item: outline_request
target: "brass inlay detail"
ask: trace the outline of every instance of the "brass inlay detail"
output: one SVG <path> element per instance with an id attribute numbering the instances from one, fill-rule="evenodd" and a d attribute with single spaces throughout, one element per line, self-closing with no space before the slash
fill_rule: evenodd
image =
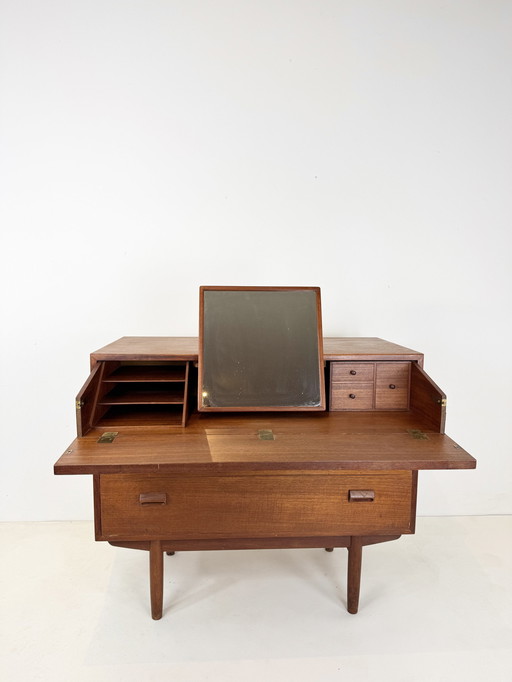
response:
<path id="1" fill-rule="evenodd" d="M 275 440 L 275 437 L 272 430 L 268 429 L 260 429 L 262 430 L 258 430 L 258 438 L 262 440 Z"/>
<path id="2" fill-rule="evenodd" d="M 413 438 L 426 440 L 429 438 L 428 437 L 425 433 L 418 429 L 409 429 L 408 432 Z"/>
<path id="3" fill-rule="evenodd" d="M 104 432 L 100 437 L 97 442 L 100 443 L 112 443 L 118 434 L 118 432 Z"/>

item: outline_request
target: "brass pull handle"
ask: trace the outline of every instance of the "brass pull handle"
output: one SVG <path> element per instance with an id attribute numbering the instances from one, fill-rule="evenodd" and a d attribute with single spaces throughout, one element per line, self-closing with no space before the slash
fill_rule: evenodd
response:
<path id="1" fill-rule="evenodd" d="M 355 399 L 356 397 L 356 395 L 354 394 L 349 394 L 349 398 L 351 399 Z"/>
<path id="2" fill-rule="evenodd" d="M 141 506 L 154 505 L 165 505 L 167 502 L 167 497 L 166 493 L 150 492 L 152 493 L 141 493 L 139 496 L 139 501 Z"/>
<path id="3" fill-rule="evenodd" d="M 349 490 L 349 494 L 348 496 L 349 502 L 373 502 L 375 498 L 375 494 L 374 490 Z"/>
<path id="4" fill-rule="evenodd" d="M 357 371 L 355 370 L 350 370 L 350 375 L 351 375 L 355 376 L 357 373 Z"/>
<path id="5" fill-rule="evenodd" d="M 394 384 L 390 384 L 389 387 L 391 389 L 395 389 L 396 387 L 396 385 Z"/>

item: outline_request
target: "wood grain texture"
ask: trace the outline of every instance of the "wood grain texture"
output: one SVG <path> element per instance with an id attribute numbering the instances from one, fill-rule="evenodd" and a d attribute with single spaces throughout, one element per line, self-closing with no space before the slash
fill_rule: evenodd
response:
<path id="1" fill-rule="evenodd" d="M 446 435 L 427 431 L 425 440 L 417 440 L 407 431 L 424 428 L 424 423 L 412 413 L 340 413 L 331 412 L 302 415 L 238 415 L 191 415 L 186 429 L 167 427 L 121 429 L 114 442 L 107 444 L 96 443 L 102 429 L 92 429 L 86 437 L 75 439 L 55 465 L 55 474 L 111 473 L 130 472 L 134 473 L 203 471 L 249 471 L 261 469 L 416 469 L 446 469 L 473 468 L 477 465 L 473 458 Z M 275 440 L 259 440 L 258 430 L 272 430 Z"/>
<path id="2" fill-rule="evenodd" d="M 132 360 L 144 361 L 159 360 L 169 360 L 173 361 L 182 360 L 198 361 L 198 337 L 139 337 L 127 336 L 119 339 L 91 353 L 91 366 L 99 361 Z"/>
<path id="3" fill-rule="evenodd" d="M 77 433 L 79 437 L 83 436 L 91 429 L 97 402 L 99 388 L 103 369 L 103 365 L 97 365 L 92 370 L 88 378 L 78 393 L 75 399 Z"/>
<path id="4" fill-rule="evenodd" d="M 329 472 L 319 474 L 288 472 L 281 473 L 265 472 L 248 475 L 219 475 L 215 476 L 105 475 L 100 477 L 101 523 L 103 539 L 113 540 L 117 538 L 139 540 L 156 538 L 191 539 L 280 537 L 340 536 L 366 533 L 390 535 L 410 532 L 412 524 L 411 509 L 413 480 L 411 471 L 377 472 Z M 350 489 L 373 489 L 374 501 L 365 504 L 350 502 Z M 166 499 L 166 504 L 140 505 L 140 497 Z"/>
<path id="5" fill-rule="evenodd" d="M 362 564 L 362 538 L 356 536 L 351 538 L 350 544 L 348 548 L 347 583 L 347 609 L 349 613 L 354 614 L 358 612 L 360 589 L 361 572 Z"/>
<path id="6" fill-rule="evenodd" d="M 163 551 L 160 539 L 150 541 L 150 553 L 149 557 L 150 565 L 150 590 L 151 612 L 152 617 L 155 621 L 161 619 L 163 607 Z"/>
<path id="7" fill-rule="evenodd" d="M 411 362 L 378 362 L 376 366 L 375 393 L 375 408 L 383 410 L 407 409 L 409 402 L 409 382 Z"/>
<path id="8" fill-rule="evenodd" d="M 345 382 L 333 382 L 331 385 L 331 391 L 330 410 L 336 411 L 339 410 L 350 410 L 354 411 L 363 410 L 369 410 L 373 409 L 374 403 L 374 382 L 357 381 L 351 382 Z"/>
<path id="9" fill-rule="evenodd" d="M 349 382 L 353 383 L 364 382 L 374 382 L 375 367 L 375 363 L 371 362 L 362 362 L 358 363 L 354 362 L 331 362 L 331 382 Z"/>
<path id="10" fill-rule="evenodd" d="M 418 365 L 412 365 L 411 370 L 410 405 L 412 413 L 417 416 L 418 420 L 424 422 L 426 429 L 444 433 L 446 414 L 446 395 Z"/>
<path id="11" fill-rule="evenodd" d="M 187 360 L 198 361 L 199 342 L 198 337 L 165 337 L 125 336 L 95 351 L 91 355 L 92 365 L 101 360 Z M 363 356 L 368 360 L 388 360 L 405 359 L 419 362 L 423 365 L 423 354 L 403 346 L 375 337 L 323 337 L 324 360 L 358 360 Z"/>
<path id="12" fill-rule="evenodd" d="M 160 540 L 164 552 L 231 550 L 252 549 L 279 549 L 286 548 L 290 549 L 307 548 L 348 548 L 351 541 L 351 536 L 315 536 L 317 537 L 241 538 L 235 538 L 188 540 Z M 109 544 L 116 547 L 149 551 L 150 547 L 150 540 L 133 541 L 125 540 L 108 540 Z M 362 545 L 367 546 L 392 541 L 399 539 L 401 535 L 372 535 L 370 536 L 361 536 Z"/>

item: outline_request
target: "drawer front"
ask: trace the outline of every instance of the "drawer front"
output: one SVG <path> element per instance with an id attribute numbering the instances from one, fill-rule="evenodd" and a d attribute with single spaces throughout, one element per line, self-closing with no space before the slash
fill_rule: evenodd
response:
<path id="1" fill-rule="evenodd" d="M 341 383 L 333 383 L 331 386 L 331 396 L 330 409 L 334 411 L 339 410 L 369 410 L 373 408 L 374 383 L 370 382 L 354 382 L 356 383 L 345 382 Z"/>
<path id="2" fill-rule="evenodd" d="M 406 362 L 390 362 L 386 363 L 376 363 L 376 370 L 375 409 L 393 410 L 408 409 L 409 399 L 410 363 Z"/>
<path id="3" fill-rule="evenodd" d="M 393 534 L 413 532 L 413 479 L 411 471 L 375 472 L 337 472 L 264 472 L 217 476 L 110 474 L 101 476 L 99 489 L 100 539 L 111 540 L 179 539 L 297 537 L 363 534 Z"/>
<path id="4" fill-rule="evenodd" d="M 374 363 L 366 362 L 368 363 L 338 362 L 331 362 L 331 378 L 332 382 L 373 382 L 374 378 Z"/>

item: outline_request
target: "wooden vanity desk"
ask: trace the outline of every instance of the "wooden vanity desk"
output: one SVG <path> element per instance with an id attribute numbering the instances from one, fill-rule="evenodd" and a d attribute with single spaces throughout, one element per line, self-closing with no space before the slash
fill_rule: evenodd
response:
<path id="1" fill-rule="evenodd" d="M 91 354 L 91 373 L 76 401 L 78 436 L 55 464 L 55 474 L 93 474 L 95 537 L 113 545 L 149 551 L 151 608 L 153 619 L 161 619 L 163 598 L 163 555 L 174 551 L 276 548 L 348 548 L 347 608 L 351 614 L 358 611 L 362 547 L 414 533 L 418 469 L 471 469 L 477 462 L 444 433 L 446 397 L 423 371 L 423 354 L 377 338 L 327 338 L 323 340 L 327 410 L 322 412 L 197 413 L 196 409 L 198 342 L 197 338 L 125 337 Z"/>

